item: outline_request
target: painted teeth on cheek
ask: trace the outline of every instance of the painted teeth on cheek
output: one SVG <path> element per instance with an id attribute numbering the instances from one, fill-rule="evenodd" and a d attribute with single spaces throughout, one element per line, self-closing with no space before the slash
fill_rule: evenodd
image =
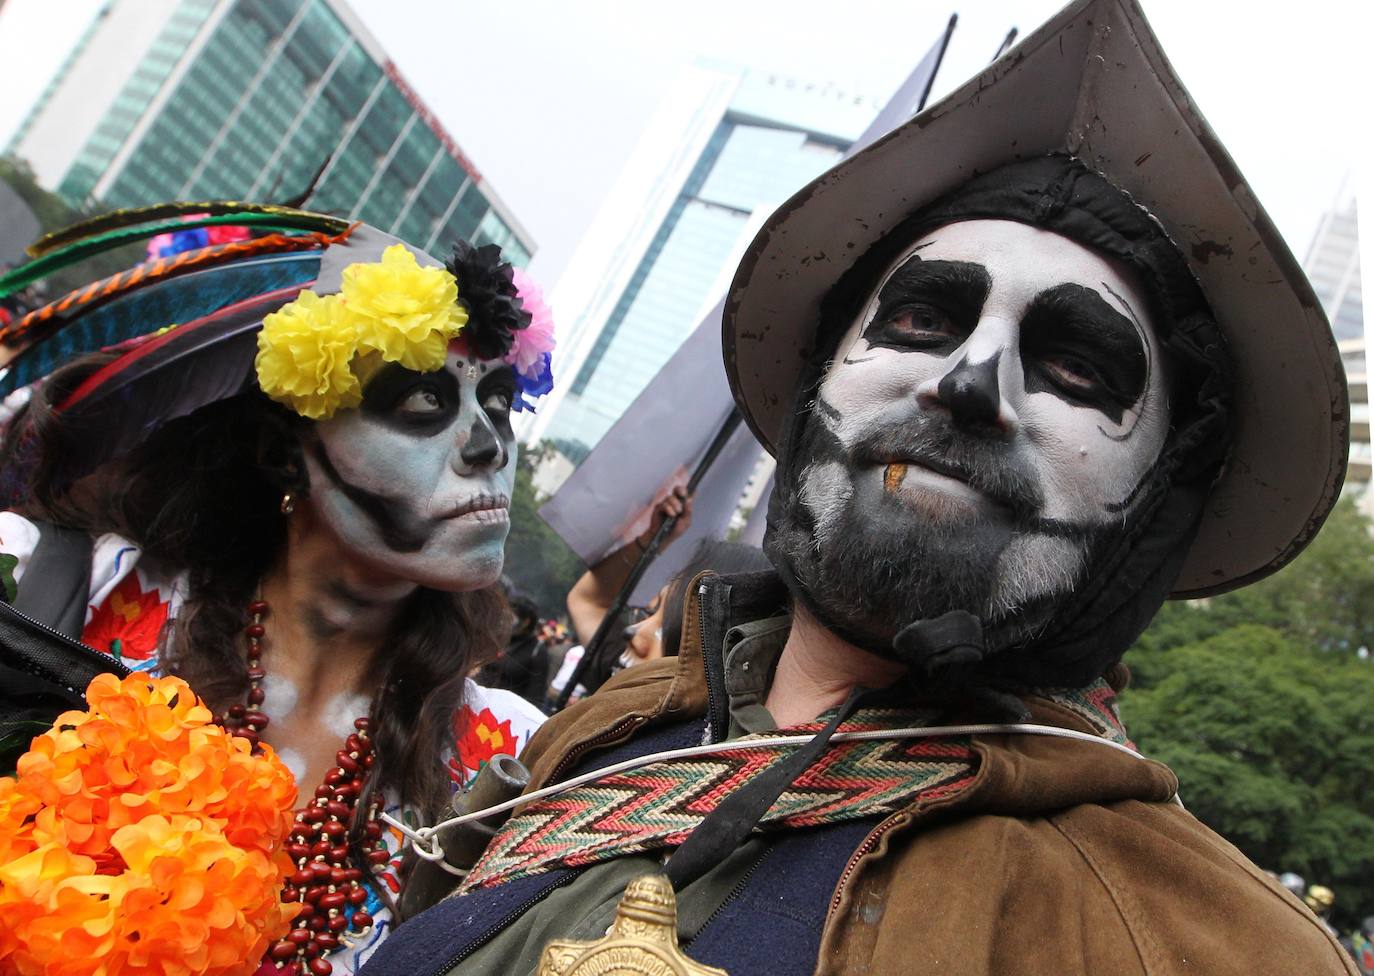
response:
<path id="1" fill-rule="evenodd" d="M 885 492 L 894 493 L 900 488 L 907 472 L 907 465 L 903 463 L 888 463 L 885 468 L 883 481 Z"/>

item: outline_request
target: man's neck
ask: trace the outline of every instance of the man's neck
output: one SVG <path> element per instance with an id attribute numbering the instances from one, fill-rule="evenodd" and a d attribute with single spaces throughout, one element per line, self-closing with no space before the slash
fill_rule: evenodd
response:
<path id="1" fill-rule="evenodd" d="M 904 672 L 903 666 L 861 649 L 827 630 L 799 604 L 795 608 L 792 628 L 778 661 L 766 701 L 766 708 L 780 728 L 811 721 L 826 711 L 843 703 L 854 687 L 883 688 L 898 680 Z"/>

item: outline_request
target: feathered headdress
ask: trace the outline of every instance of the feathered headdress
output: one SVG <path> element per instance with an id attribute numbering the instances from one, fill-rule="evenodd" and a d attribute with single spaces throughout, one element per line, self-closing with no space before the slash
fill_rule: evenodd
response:
<path id="1" fill-rule="evenodd" d="M 0 329 L 0 344 L 16 351 L 0 374 L 0 398 L 39 381 L 56 369 L 95 350 L 115 352 L 115 358 L 54 405 L 72 430 L 81 432 L 82 457 L 70 474 L 78 476 L 133 448 L 163 423 L 213 402 L 256 388 L 308 418 L 318 419 L 359 403 L 362 388 L 380 364 L 391 360 L 422 371 L 441 368 L 449 341 L 460 339 L 482 358 L 505 358 L 518 372 L 518 410 L 549 388 L 548 362 L 554 339 L 546 308 L 537 289 L 501 259 L 500 248 L 459 243 L 449 267 L 368 225 L 294 209 L 228 201 L 165 204 L 109 214 L 48 235 L 28 249 L 33 260 L 0 277 L 0 299 L 74 262 L 131 242 L 201 228 L 246 227 L 250 237 L 164 255 L 63 296 Z"/>

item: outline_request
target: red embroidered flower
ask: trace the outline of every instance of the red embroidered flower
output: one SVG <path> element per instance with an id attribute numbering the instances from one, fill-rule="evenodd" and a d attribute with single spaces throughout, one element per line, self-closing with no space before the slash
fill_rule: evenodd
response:
<path id="1" fill-rule="evenodd" d="M 458 756 L 462 766 L 469 770 L 477 771 L 493 757 L 500 754 L 515 755 L 517 751 L 517 737 L 512 731 L 510 718 L 500 722 L 488 707 L 476 714 L 466 703 L 462 708 L 455 723 Z"/>
<path id="2" fill-rule="evenodd" d="M 136 573 L 131 572 L 110 594 L 93 615 L 82 635 L 82 641 L 90 646 L 127 660 L 147 660 L 156 649 L 159 634 L 168 617 L 169 604 L 159 599 L 156 587 L 144 592 L 141 588 Z"/>

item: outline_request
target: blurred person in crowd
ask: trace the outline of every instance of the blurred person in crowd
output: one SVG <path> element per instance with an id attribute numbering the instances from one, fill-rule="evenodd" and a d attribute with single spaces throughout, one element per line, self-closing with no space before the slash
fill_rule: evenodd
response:
<path id="1" fill-rule="evenodd" d="M 497 658 L 484 665 L 478 672 L 477 681 L 484 686 L 512 691 L 536 706 L 542 705 L 548 672 L 548 650 L 542 638 L 538 608 L 530 597 L 518 594 L 511 597 L 512 626 L 510 636 L 505 648 Z"/>
<path id="2" fill-rule="evenodd" d="M 629 543 L 613 551 L 579 577 L 567 596 L 566 605 L 574 641 L 551 682 L 550 697 L 555 698 L 562 690 L 567 678 L 579 664 L 585 648 L 595 634 L 636 564 L 666 519 L 677 516 L 677 521 L 661 543 L 659 551 L 664 551 L 691 527 L 692 503 L 684 487 L 678 486 L 656 505 L 648 528 Z M 617 662 L 626 651 L 628 639 L 636 622 L 634 609 L 628 608 L 623 613 L 624 624 L 616 626 L 608 635 L 598 654 L 598 660 L 584 670 L 574 696 L 579 698 L 598 687 L 618 669 Z"/>
<path id="3" fill-rule="evenodd" d="M 566 657 L 573 644 L 571 632 L 560 620 L 550 618 L 540 629 L 541 639 L 547 650 L 548 667 L 544 684 L 546 696 Z"/>
<path id="4" fill-rule="evenodd" d="M 674 606 L 688 583 L 699 573 L 708 570 L 720 573 L 757 571 L 768 568 L 766 559 L 758 548 L 714 540 L 701 540 L 686 565 L 643 606 L 631 606 L 626 609 L 626 626 L 606 642 L 597 662 L 583 676 L 576 698 L 598 687 L 613 674 L 633 665 L 676 654 L 681 627 L 680 608 Z M 550 698 L 557 696 L 581 658 L 581 651 L 600 625 L 636 563 L 666 519 L 677 516 L 678 520 L 660 547 L 661 552 L 690 528 L 693 502 L 683 487 L 677 487 L 656 507 L 649 527 L 629 544 L 614 551 L 581 576 L 567 596 L 568 611 L 580 644 L 564 657 L 563 664 L 550 686 Z"/>
<path id="5" fill-rule="evenodd" d="M 664 521 L 676 517 L 677 521 L 661 543 L 659 551 L 663 552 L 690 528 L 692 517 L 692 501 L 684 487 L 678 485 L 655 508 L 648 528 L 629 543 L 613 551 L 585 572 L 577 581 L 567 595 L 567 611 L 577 643 L 585 646 L 596 632 L 642 554 L 646 551 Z"/>
<path id="6" fill-rule="evenodd" d="M 1309 885 L 1303 901 L 1333 937 L 1337 935 L 1335 928 L 1330 924 L 1330 916 L 1336 900 L 1335 892 L 1329 886 L 1318 884 Z"/>

